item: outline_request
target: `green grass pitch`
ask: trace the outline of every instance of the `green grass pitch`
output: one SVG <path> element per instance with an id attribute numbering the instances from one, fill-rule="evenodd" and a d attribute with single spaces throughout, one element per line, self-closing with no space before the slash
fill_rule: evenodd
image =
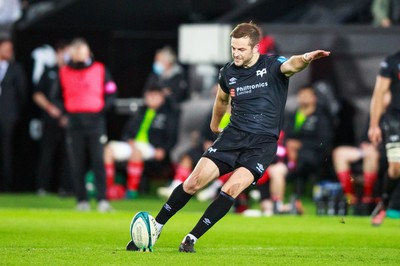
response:
<path id="1" fill-rule="evenodd" d="M 383 265 L 400 265 L 400 220 L 386 219 L 382 227 L 371 227 L 369 217 L 346 216 L 342 224 L 340 217 L 319 217 L 315 215 L 311 203 L 307 207 L 307 212 L 303 217 L 283 216 L 251 218 L 230 213 L 225 217 L 197 242 L 195 254 L 178 253 L 178 246 L 184 236 L 194 225 L 207 205 L 193 200 L 166 225 L 153 253 L 133 252 L 125 252 L 125 246 L 129 239 L 129 224 L 134 214 L 139 211 L 148 211 L 155 216 L 162 204 L 162 200 L 148 197 L 130 201 L 126 200 L 112 202 L 116 212 L 103 214 L 93 211 L 86 213 L 77 212 L 73 210 L 75 204 L 74 199 L 54 196 L 39 197 L 31 194 L 0 194 L 0 265 L 225 265 Z"/>

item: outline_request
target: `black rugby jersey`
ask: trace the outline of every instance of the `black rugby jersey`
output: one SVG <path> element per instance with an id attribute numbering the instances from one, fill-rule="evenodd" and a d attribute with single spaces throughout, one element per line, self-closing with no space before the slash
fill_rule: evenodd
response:
<path id="1" fill-rule="evenodd" d="M 388 108 L 388 111 L 393 110 L 400 112 L 400 52 L 396 52 L 398 53 L 388 56 L 381 64 L 379 74 L 384 77 L 390 78 L 391 80 L 390 90 L 392 95 L 391 102 Z"/>
<path id="2" fill-rule="evenodd" d="M 289 80 L 281 71 L 279 66 L 288 59 L 281 56 L 276 56 L 260 55 L 259 59 L 254 65 L 249 68 L 238 67 L 232 62 L 228 63 L 220 70 L 219 83 L 223 91 L 230 94 L 232 107 L 230 126 L 248 132 L 258 134 L 270 135 L 278 138 L 283 117 L 287 97 Z"/>

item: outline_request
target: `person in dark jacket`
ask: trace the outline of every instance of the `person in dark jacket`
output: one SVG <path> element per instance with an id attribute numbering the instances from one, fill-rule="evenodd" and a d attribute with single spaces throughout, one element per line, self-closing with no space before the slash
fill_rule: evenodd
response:
<path id="1" fill-rule="evenodd" d="M 144 92 L 150 88 L 155 86 L 160 87 L 167 98 L 167 100 L 171 105 L 178 109 L 181 103 L 186 100 L 190 97 L 188 85 L 186 78 L 185 73 L 183 69 L 177 62 L 176 55 L 172 48 L 168 46 L 166 46 L 156 51 L 153 63 L 153 71 L 148 75 L 144 88 Z"/>
<path id="2" fill-rule="evenodd" d="M 21 65 L 13 60 L 14 54 L 12 39 L 4 38 L 6 39 L 0 39 L 0 191 L 11 191 L 13 186 L 12 153 L 13 155 L 13 138 L 15 126 L 18 121 L 21 111 L 26 101 L 27 92 L 26 89 L 26 77 L 23 69 Z"/>
<path id="3" fill-rule="evenodd" d="M 61 67 L 59 72 L 59 76 L 64 108 L 68 119 L 68 123 L 66 132 L 67 140 L 67 150 L 72 173 L 74 181 L 75 191 L 78 203 L 77 210 L 84 211 L 90 210 L 90 205 L 88 201 L 88 195 L 85 184 L 85 174 L 87 170 L 86 158 L 88 158 L 90 167 L 93 171 L 96 179 L 95 183 L 97 195 L 98 207 L 98 211 L 102 212 L 111 211 L 111 207 L 106 199 L 106 180 L 103 157 L 104 149 L 104 145 L 107 140 L 105 129 L 105 111 L 112 106 L 117 88 L 104 64 L 98 62 L 93 59 L 89 45 L 84 39 L 74 39 L 70 45 L 71 59 L 68 65 Z"/>
<path id="4" fill-rule="evenodd" d="M 42 111 L 41 118 L 43 131 L 40 146 L 40 152 L 37 171 L 37 191 L 39 195 L 44 195 L 51 190 L 51 181 L 57 177 L 59 192 L 60 195 L 69 195 L 72 190 L 72 182 L 67 164 L 67 157 L 65 141 L 65 130 L 67 119 L 60 108 L 54 104 L 55 96 L 57 88 L 58 76 L 59 69 L 67 63 L 68 53 L 68 45 L 64 42 L 60 42 L 55 45 L 56 51 L 56 65 L 49 67 L 45 67 L 44 71 L 34 89 L 33 100 Z"/>
<path id="5" fill-rule="evenodd" d="M 327 113 L 320 108 L 317 103 L 317 98 L 314 87 L 307 85 L 299 88 L 297 95 L 298 108 L 292 113 L 288 117 L 286 121 L 285 130 L 286 136 L 285 141 L 287 150 L 289 171 L 288 179 L 295 181 L 295 196 L 300 197 L 304 194 L 305 184 L 308 178 L 312 175 L 321 175 L 322 169 L 326 168 L 326 161 L 330 154 L 333 136 L 333 126 Z"/>
<path id="6" fill-rule="evenodd" d="M 107 184 L 109 188 L 114 184 L 115 174 L 115 161 L 128 161 L 127 170 L 127 198 L 136 198 L 138 195 L 138 191 L 144 168 L 144 162 L 152 160 L 160 162 L 169 159 L 169 154 L 176 143 L 177 139 L 177 121 L 175 112 L 166 101 L 165 95 L 160 87 L 154 86 L 147 89 L 144 95 L 145 104 L 127 123 L 122 138 L 123 141 L 110 141 L 105 150 L 105 164 L 107 176 Z"/>

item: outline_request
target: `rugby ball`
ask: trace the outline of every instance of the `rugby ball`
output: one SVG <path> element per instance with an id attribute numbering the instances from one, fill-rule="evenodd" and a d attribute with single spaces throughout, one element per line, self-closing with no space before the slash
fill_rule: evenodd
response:
<path id="1" fill-rule="evenodd" d="M 133 242 L 140 251 L 148 251 L 153 252 L 153 247 L 157 239 L 157 230 L 156 223 L 154 217 L 147 212 L 137 212 L 132 219 L 130 226 L 130 232 L 131 238 Z"/>

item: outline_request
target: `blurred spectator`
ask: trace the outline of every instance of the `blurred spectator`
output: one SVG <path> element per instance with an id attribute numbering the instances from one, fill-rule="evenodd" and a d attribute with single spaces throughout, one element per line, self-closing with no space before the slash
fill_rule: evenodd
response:
<path id="1" fill-rule="evenodd" d="M 166 102 L 165 95 L 160 87 L 155 86 L 147 88 L 144 94 L 145 105 L 129 120 L 124 130 L 123 141 L 112 141 L 106 146 L 104 158 L 107 176 L 107 186 L 109 190 L 114 185 L 115 177 L 115 162 L 124 161 L 128 161 L 127 170 L 127 198 L 137 198 L 138 192 L 141 181 L 144 168 L 144 162 L 153 161 L 169 163 L 169 153 L 176 143 L 177 139 L 177 135 L 176 118 L 175 113 Z"/>
<path id="2" fill-rule="evenodd" d="M 376 78 L 376 81 L 370 107 L 370 122 L 368 134 L 370 140 L 375 146 L 382 142 L 386 149 L 386 154 L 388 161 L 388 168 L 385 177 L 385 184 L 382 195 L 383 201 L 377 206 L 372 215 L 372 225 L 378 226 L 382 223 L 386 215 L 396 216 L 396 218 L 400 218 L 400 78 L 399 80 L 400 51 L 389 56 L 381 63 L 379 73 Z M 389 92 L 391 95 L 391 101 L 385 110 L 385 94 Z"/>
<path id="3" fill-rule="evenodd" d="M 34 90 L 33 97 L 34 102 L 42 109 L 42 137 L 40 145 L 40 153 L 37 172 L 37 183 L 39 195 L 45 195 L 50 189 L 50 184 L 52 177 L 58 177 L 59 195 L 68 195 L 72 190 L 67 157 L 65 146 L 65 134 L 66 118 L 61 109 L 54 104 L 56 90 L 57 86 L 59 69 L 67 63 L 68 44 L 61 42 L 56 45 L 56 64 L 50 67 L 46 66 Z M 56 167 L 58 171 L 54 171 Z"/>
<path id="4" fill-rule="evenodd" d="M 50 45 L 46 44 L 36 48 L 32 51 L 31 56 L 34 61 L 34 63 L 32 73 L 32 81 L 35 86 L 38 84 L 41 77 L 46 67 L 50 68 L 57 64 L 57 60 L 56 51 Z"/>
<path id="5" fill-rule="evenodd" d="M 393 25 L 398 24 L 400 23 L 400 0 L 373 0 L 372 3 L 371 7 L 371 11 L 373 18 L 373 25 L 380 27 L 389 27 Z"/>
<path id="6" fill-rule="evenodd" d="M 296 197 L 301 197 L 305 191 L 305 185 L 309 177 L 313 176 L 319 178 L 324 168 L 326 168 L 327 160 L 329 157 L 333 136 L 332 123 L 325 111 L 321 110 L 317 104 L 317 96 L 312 86 L 304 86 L 299 88 L 297 95 L 298 108 L 294 113 L 290 114 L 285 123 L 285 133 L 286 135 L 285 142 L 288 158 L 288 164 L 290 171 L 287 179 L 295 181 L 294 188 Z"/>
<path id="7" fill-rule="evenodd" d="M 374 146 L 368 139 L 368 133 L 369 119 L 360 144 L 356 146 L 351 146 L 345 145 L 336 147 L 333 151 L 333 163 L 337 178 L 340 182 L 347 201 L 350 204 L 358 205 L 360 210 L 369 210 L 371 205 L 375 203 L 374 194 L 375 185 L 378 178 L 380 168 L 385 165 L 386 156 L 382 152 L 381 144 L 379 147 Z M 355 193 L 355 177 L 353 171 L 356 164 L 361 164 L 363 180 L 363 190 L 361 200 L 359 199 Z M 387 106 L 391 100 L 390 93 L 386 93 L 385 98 L 385 106 Z"/>
<path id="8" fill-rule="evenodd" d="M 10 39 L 1 39 L 0 42 L 0 163 L 0 176 L 1 180 L 0 185 L 0 190 L 11 191 L 12 189 L 13 176 L 12 169 L 13 141 L 14 129 L 22 109 L 26 101 L 27 92 L 26 89 L 26 77 L 22 67 L 20 64 L 14 61 L 14 53 L 13 44 Z"/>
<path id="9" fill-rule="evenodd" d="M 73 178 L 75 191 L 78 203 L 77 210 L 84 211 L 90 210 L 87 191 L 85 185 L 85 174 L 87 170 L 86 158 L 88 158 L 96 179 L 95 184 L 97 193 L 98 211 L 103 212 L 112 210 L 106 198 L 106 178 L 103 158 L 104 146 L 107 140 L 105 129 L 105 111 L 112 106 L 117 88 L 104 64 L 94 60 L 88 43 L 83 39 L 74 39 L 70 46 L 71 56 L 71 60 L 67 65 L 60 68 L 59 75 L 63 101 L 67 116 L 68 122 L 66 133 L 67 139 L 67 150 L 69 158 L 70 167 Z"/>
<path id="10" fill-rule="evenodd" d="M 368 140 L 363 140 L 359 146 L 342 146 L 336 147 L 333 151 L 333 162 L 336 174 L 339 180 L 348 203 L 353 205 L 355 204 L 359 205 L 361 204 L 366 205 L 374 203 L 373 193 L 375 184 L 378 177 L 379 163 L 380 154 L 378 149 L 372 145 Z M 363 193 L 361 201 L 360 203 L 355 194 L 355 177 L 353 173 L 352 166 L 361 160 L 362 167 L 363 183 Z"/>
<path id="11" fill-rule="evenodd" d="M 185 73 L 183 69 L 177 62 L 176 54 L 171 47 L 167 46 L 156 51 L 153 64 L 153 72 L 149 75 L 147 79 L 144 87 L 144 91 L 151 87 L 155 87 L 156 86 L 162 88 L 163 93 L 167 96 L 167 99 L 170 105 L 178 110 L 179 110 L 181 103 L 186 100 L 189 99 L 190 95 L 187 82 Z"/>

